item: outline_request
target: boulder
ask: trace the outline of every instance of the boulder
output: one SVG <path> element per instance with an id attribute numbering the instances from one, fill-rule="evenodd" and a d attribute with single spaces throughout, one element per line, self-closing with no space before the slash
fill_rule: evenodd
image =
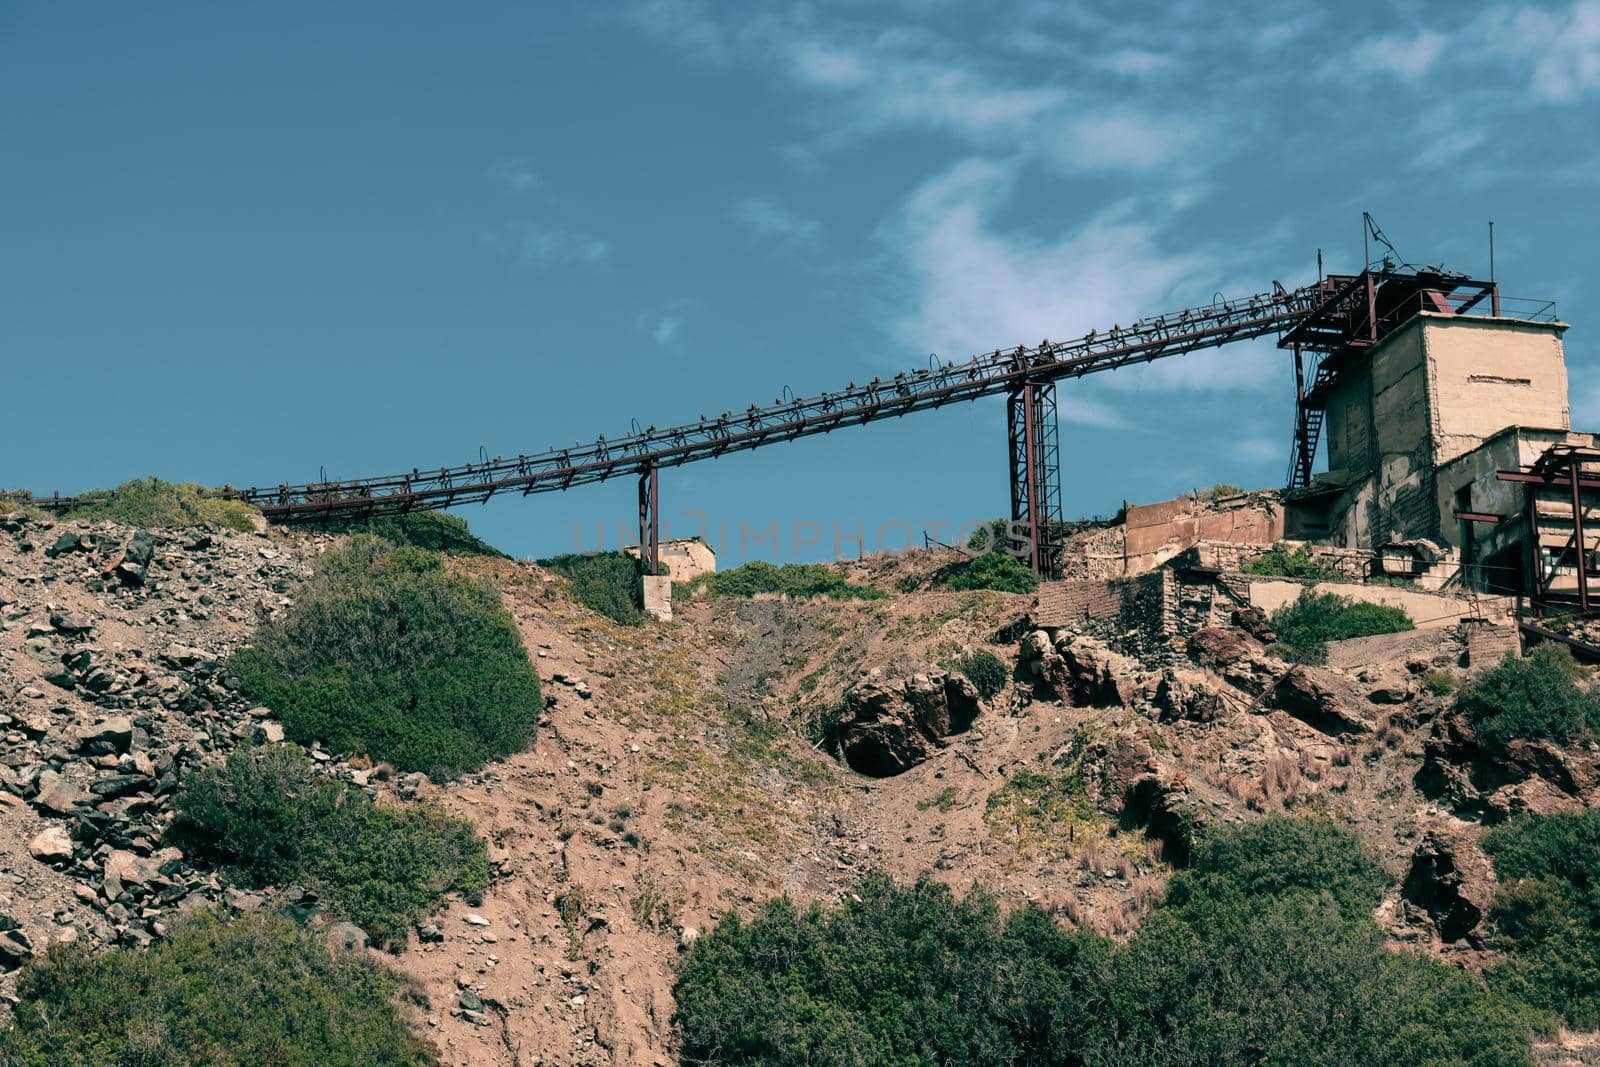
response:
<path id="1" fill-rule="evenodd" d="M 1139 662 L 1112 650 L 1103 643 L 1092 638 L 1066 636 L 1056 646 L 1057 660 L 1046 669 L 1044 679 L 1062 699 L 1079 706 L 1120 707 L 1136 703 L 1143 694 Z"/>
<path id="2" fill-rule="evenodd" d="M 55 815 L 62 816 L 69 815 L 87 799 L 83 791 L 54 771 L 46 771 L 39 778 L 39 789 L 33 800 L 35 807 Z"/>
<path id="3" fill-rule="evenodd" d="M 1270 702 L 1273 706 L 1285 711 L 1321 732 L 1333 735 L 1368 733 L 1376 729 L 1372 720 L 1357 710 L 1353 701 L 1346 701 L 1324 673 L 1300 666 L 1288 670 L 1273 692 Z"/>
<path id="4" fill-rule="evenodd" d="M 32 942 L 19 928 L 0 932 L 0 965 L 8 969 L 15 969 L 27 961 L 33 954 Z"/>
<path id="5" fill-rule="evenodd" d="M 1208 722 L 1219 718 L 1225 709 L 1220 694 L 1210 687 L 1204 674 L 1193 670 L 1166 670 L 1162 675 L 1153 696 L 1153 703 L 1160 712 L 1163 721 L 1185 720 L 1199 722 Z"/>
<path id="6" fill-rule="evenodd" d="M 138 586 L 145 584 L 148 574 L 148 568 L 154 557 L 155 547 L 155 537 L 147 531 L 141 531 L 133 535 L 127 546 L 110 568 L 125 585 Z"/>
<path id="7" fill-rule="evenodd" d="M 125 716 L 115 716 L 90 725 L 76 727 L 70 732 L 75 748 L 92 754 L 125 753 L 131 749 L 134 728 L 131 720 Z"/>
<path id="8" fill-rule="evenodd" d="M 63 827 L 56 825 L 51 825 L 30 839 L 28 847 L 31 855 L 36 859 L 46 863 L 70 862 L 74 855 L 74 847 L 71 837 Z"/>
<path id="9" fill-rule="evenodd" d="M 53 611 L 50 617 L 51 624 L 56 631 L 70 635 L 79 635 L 88 633 L 93 629 L 95 624 L 93 618 L 86 613 L 66 610 Z"/>
<path id="10" fill-rule="evenodd" d="M 1413 852 L 1410 869 L 1402 886 L 1402 897 L 1424 909 L 1432 920 L 1442 941 L 1450 943 L 1466 938 L 1476 940 L 1475 932 L 1487 913 L 1497 886 L 1493 865 L 1465 830 L 1440 827 L 1427 830 Z"/>
<path id="11" fill-rule="evenodd" d="M 1191 659 L 1203 666 L 1219 670 L 1224 670 L 1237 664 L 1254 660 L 1262 654 L 1263 644 L 1240 628 L 1232 627 L 1208 627 L 1196 631 L 1188 638 L 1186 650 Z"/>
<path id="12" fill-rule="evenodd" d="M 358 926 L 345 920 L 329 924 L 323 931 L 324 941 L 336 951 L 359 952 L 365 949 L 368 943 L 368 935 Z"/>
<path id="13" fill-rule="evenodd" d="M 113 850 L 106 857 L 103 867 L 103 873 L 107 888 L 107 898 L 113 899 L 120 894 L 121 890 L 129 886 L 143 886 L 159 877 L 159 870 L 156 862 L 125 850 Z"/>
<path id="14" fill-rule="evenodd" d="M 872 679 L 857 685 L 845 694 L 841 715 L 832 733 L 846 762 L 858 772 L 876 777 L 897 775 L 924 761 L 945 744 L 944 738 L 965 731 L 979 712 L 980 698 L 976 688 L 965 677 L 941 672 L 888 681 Z"/>
<path id="15" fill-rule="evenodd" d="M 1236 607 L 1230 614 L 1230 625 L 1244 632 L 1264 644 L 1270 644 L 1277 640 L 1277 636 L 1271 627 L 1265 612 L 1259 606 Z"/>
<path id="16" fill-rule="evenodd" d="M 44 550 L 47 556 L 54 558 L 70 552 L 88 550 L 83 541 L 75 532 L 68 530 L 61 533 L 51 547 Z"/>

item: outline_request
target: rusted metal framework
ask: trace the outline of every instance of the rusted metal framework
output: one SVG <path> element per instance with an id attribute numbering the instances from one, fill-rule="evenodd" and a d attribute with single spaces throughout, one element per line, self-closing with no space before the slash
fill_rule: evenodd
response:
<path id="1" fill-rule="evenodd" d="M 487 500 L 499 494 L 560 491 L 626 474 L 638 475 L 642 555 L 659 563 L 659 470 L 988 396 L 1007 397 L 1012 519 L 1028 532 L 1023 548 L 1035 569 L 1049 574 L 1057 564 L 1059 528 L 1063 525 L 1055 383 L 1088 375 L 1271 335 L 1294 354 L 1297 400 L 1294 449 L 1288 480 L 1291 487 L 1309 483 L 1329 384 L 1346 364 L 1417 312 L 1464 315 L 1487 305 L 1498 315 L 1501 297 L 1495 284 L 1440 270 L 1386 269 L 1332 276 L 1290 291 L 1280 286 L 1242 300 L 1224 300 L 1064 340 L 977 355 L 964 362 L 930 367 L 799 399 L 788 399 L 662 429 L 635 429 L 624 436 L 476 463 L 376 476 L 224 491 L 255 506 L 276 523 L 314 523 L 443 508 Z M 67 508 L 70 498 L 35 500 L 42 507 Z"/>
<path id="2" fill-rule="evenodd" d="M 1060 480 L 1059 431 L 1054 382 L 1029 380 L 1009 394 L 1007 401 L 1007 417 L 1011 489 L 1010 496 L 1012 528 L 1026 530 L 1026 541 L 1013 540 L 1013 549 L 1020 551 L 1032 569 L 1041 574 L 1058 573 L 1061 531 L 1065 523 Z"/>
<path id="3" fill-rule="evenodd" d="M 1312 311 L 1319 297 L 1315 287 L 1290 291 L 1276 285 L 1272 291 L 1241 300 L 1224 300 L 1065 341 L 1052 341 L 979 355 L 964 362 L 914 371 L 809 397 L 760 406 L 663 429 L 652 427 L 619 437 L 484 462 L 366 478 L 250 488 L 237 493 L 276 523 L 304 523 L 433 509 L 487 500 L 499 494 L 559 491 L 629 473 L 638 474 L 989 396 L 1031 393 L 1037 404 L 1023 406 L 1039 416 L 1050 383 L 1283 332 Z M 1054 418 L 1050 416 L 1034 449 L 1022 448 L 1019 479 L 1045 516 L 1060 511 L 1059 489 L 1042 487 L 1055 479 L 1040 465 L 1054 455 Z"/>
<path id="4" fill-rule="evenodd" d="M 1422 313 L 1446 315 L 1500 314 L 1501 296 L 1496 282 L 1476 280 L 1462 274 L 1431 268 L 1421 270 L 1384 268 L 1353 275 L 1328 275 L 1312 288 L 1314 308 L 1281 337 L 1278 346 L 1293 352 L 1296 387 L 1296 410 L 1293 447 L 1286 481 L 1290 489 L 1309 485 L 1324 421 L 1327 392 L 1336 375 L 1404 322 Z"/>
<path id="5" fill-rule="evenodd" d="M 1524 567 L 1529 580 L 1528 593 L 1536 608 L 1568 611 L 1575 607 L 1580 615 L 1592 615 L 1596 606 L 1590 579 L 1600 576 L 1595 551 L 1587 544 L 1594 534 L 1585 532 L 1585 492 L 1600 491 L 1600 476 L 1585 472 L 1585 466 L 1600 466 L 1600 449 L 1558 444 L 1550 448 L 1524 470 L 1497 472 L 1498 480 L 1527 485 L 1524 504 L 1528 526 Z M 1542 490 L 1547 497 L 1556 490 L 1563 506 L 1570 505 L 1570 534 L 1551 552 L 1545 553 L 1538 507 Z M 1570 574 L 1574 580 L 1569 590 L 1561 580 Z"/>

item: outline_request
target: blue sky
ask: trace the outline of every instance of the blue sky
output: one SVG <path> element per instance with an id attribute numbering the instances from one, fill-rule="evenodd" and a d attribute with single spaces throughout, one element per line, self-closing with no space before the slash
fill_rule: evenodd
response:
<path id="1" fill-rule="evenodd" d="M 1361 211 L 1371 210 L 1407 259 L 1486 273 L 1486 221 L 1496 220 L 1504 290 L 1558 300 L 1567 321 L 1575 422 L 1600 427 L 1595 250 L 1600 243 L 1600 2 L 1500 5 L 1188 3 L 955 2 L 443 4 L 61 4 L 15 0 L 0 7 L 0 300 L 0 485 L 72 492 L 140 476 L 244 484 L 372 474 L 533 450 L 763 403 L 987 349 L 1061 336 L 1313 276 L 1318 247 L 1333 271 L 1359 268 Z M 964 522 L 1007 507 L 1003 406 L 991 401 L 665 472 L 662 503 L 674 533 L 726 526 L 731 560 L 772 553 L 768 544 L 739 547 L 739 527 L 778 524 L 788 559 L 796 520 L 822 524 L 806 558 L 832 554 L 834 525 L 873 541 L 885 523 Z M 1282 483 L 1293 391 L 1286 357 L 1262 341 L 1064 385 L 1064 492 L 1070 515 L 1104 514 L 1222 480 L 1255 487 Z M 632 481 L 496 503 L 461 512 L 489 539 L 518 554 L 544 555 L 615 534 L 634 507 Z"/>

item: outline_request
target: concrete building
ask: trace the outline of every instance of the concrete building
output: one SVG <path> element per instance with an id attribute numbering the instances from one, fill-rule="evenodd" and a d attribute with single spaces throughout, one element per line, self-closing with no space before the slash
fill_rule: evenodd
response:
<path id="1" fill-rule="evenodd" d="M 1509 459 L 1514 467 L 1532 459 L 1521 452 L 1568 440 L 1570 424 L 1562 337 L 1566 324 L 1451 316 L 1421 312 L 1369 349 L 1353 353 L 1335 372 L 1325 391 L 1327 471 L 1289 499 L 1288 533 L 1351 548 L 1375 548 L 1391 543 L 1427 538 L 1460 550 L 1464 538 L 1454 510 L 1474 511 L 1473 489 L 1487 501 L 1487 484 Z"/>
<path id="2" fill-rule="evenodd" d="M 1372 345 L 1330 356 L 1328 380 L 1310 400 L 1325 410 L 1328 470 L 1285 496 L 1285 536 L 1346 548 L 1371 550 L 1392 561 L 1412 547 L 1417 569 L 1459 572 L 1462 586 L 1498 592 L 1527 592 L 1542 549 L 1546 572 L 1563 565 L 1560 541 L 1572 539 L 1572 506 L 1567 494 L 1504 478 L 1504 473 L 1532 469 L 1553 449 L 1594 448 L 1595 435 L 1572 431 L 1563 343 L 1566 323 L 1419 311 Z M 1600 502 L 1600 495 L 1583 491 L 1584 511 Z M 1544 528 L 1534 545 L 1534 530 L 1541 522 Z"/>

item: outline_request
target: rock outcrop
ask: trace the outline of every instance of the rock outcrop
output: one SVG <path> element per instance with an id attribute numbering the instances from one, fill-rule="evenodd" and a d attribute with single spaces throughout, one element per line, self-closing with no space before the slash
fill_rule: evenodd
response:
<path id="1" fill-rule="evenodd" d="M 833 735 L 846 762 L 858 772 L 876 777 L 897 775 L 928 759 L 945 744 L 945 738 L 966 731 L 980 710 L 980 696 L 975 686 L 963 676 L 941 672 L 915 674 L 899 680 L 868 679 L 845 693 L 842 711 Z"/>
<path id="2" fill-rule="evenodd" d="M 1476 931 L 1487 913 L 1496 888 L 1493 865 L 1464 828 L 1435 827 L 1426 831 L 1413 853 L 1410 868 L 1402 887 L 1402 897 L 1425 910 L 1432 920 L 1441 940 L 1448 944 L 1463 939 L 1476 940 Z"/>

